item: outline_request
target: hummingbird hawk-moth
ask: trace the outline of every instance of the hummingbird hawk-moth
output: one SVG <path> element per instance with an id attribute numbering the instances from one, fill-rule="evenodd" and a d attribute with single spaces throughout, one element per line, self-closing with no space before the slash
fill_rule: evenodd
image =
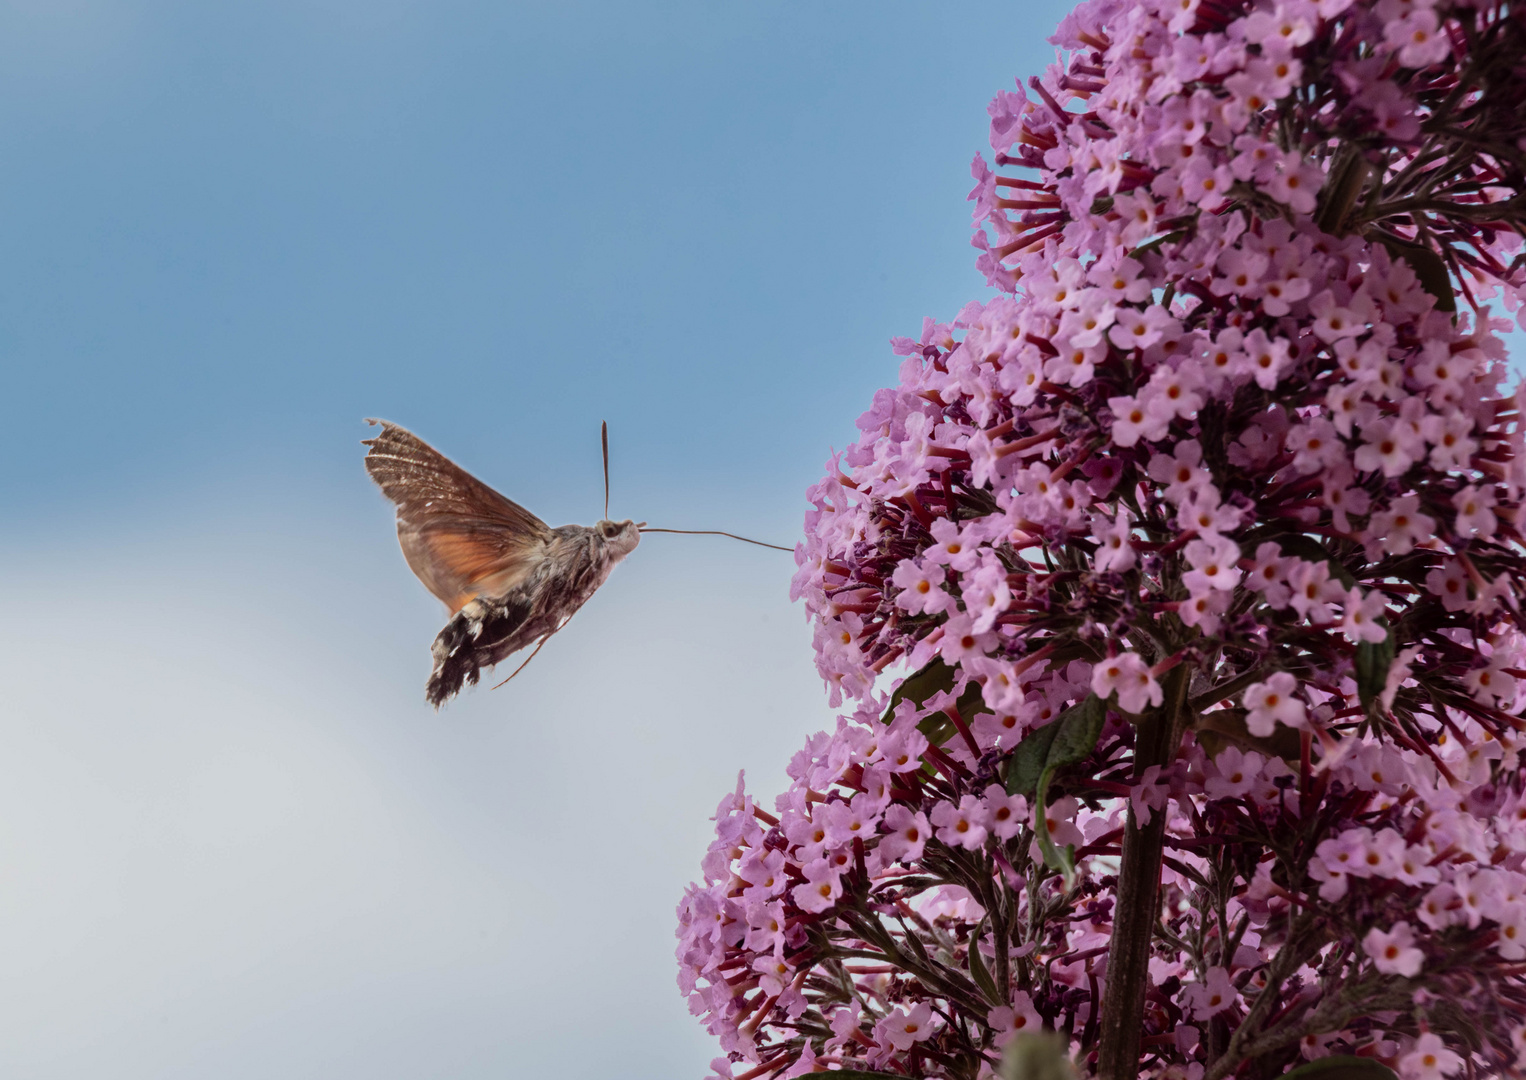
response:
<path id="1" fill-rule="evenodd" d="M 397 508 L 397 534 L 408 565 L 429 591 L 446 604 L 452 616 L 432 644 L 433 665 L 425 695 L 437 709 L 466 685 L 478 683 L 480 672 L 534 642 L 537 650 L 508 678 L 513 678 L 609 577 L 611 570 L 639 544 L 641 532 L 719 535 L 778 550 L 793 550 L 721 531 L 650 528 L 643 522 L 608 520 L 609 481 L 607 424 L 602 430 L 605 480 L 605 518 L 591 527 L 572 525 L 551 528 L 533 514 L 481 482 L 408 431 L 386 421 L 368 419 L 383 432 L 367 441 L 366 470 Z"/>
<path id="2" fill-rule="evenodd" d="M 601 520 L 594 526 L 567 525 L 554 528 L 469 474 L 413 434 L 395 424 L 372 419 L 383 431 L 369 441 L 365 464 L 370 475 L 396 507 L 398 537 L 408 565 L 428 590 L 445 603 L 452 616 L 432 644 L 433 665 L 425 696 L 437 708 L 466 685 L 478 682 L 480 672 L 532 643 L 542 643 L 561 628 L 639 543 L 641 527 L 634 521 Z"/>

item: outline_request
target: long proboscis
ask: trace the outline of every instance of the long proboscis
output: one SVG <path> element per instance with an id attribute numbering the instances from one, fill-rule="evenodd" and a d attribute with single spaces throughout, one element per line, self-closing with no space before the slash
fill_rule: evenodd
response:
<path id="1" fill-rule="evenodd" d="M 759 546 L 787 552 L 793 552 L 793 548 L 768 543 L 717 530 L 688 530 L 647 527 L 641 527 L 640 532 L 652 532 L 694 535 L 720 535 Z"/>

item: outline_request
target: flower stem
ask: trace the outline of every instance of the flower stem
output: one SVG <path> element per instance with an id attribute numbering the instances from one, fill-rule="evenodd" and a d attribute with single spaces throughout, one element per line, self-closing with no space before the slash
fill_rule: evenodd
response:
<path id="1" fill-rule="evenodd" d="M 1150 949 L 1159 915 L 1159 886 L 1167 814 L 1163 810 L 1151 815 L 1150 824 L 1140 827 L 1130 806 L 1125 827 L 1113 927 L 1108 954 L 1107 977 L 1101 1012 L 1097 1074 L 1099 1080 L 1136 1080 L 1141 1047 L 1143 1002 L 1147 986 Z M 1164 706 L 1148 713 L 1139 726 L 1133 777 L 1138 780 L 1151 765 L 1166 767 L 1175 756 L 1191 715 L 1186 701 L 1191 665 L 1179 664 L 1166 674 Z"/>

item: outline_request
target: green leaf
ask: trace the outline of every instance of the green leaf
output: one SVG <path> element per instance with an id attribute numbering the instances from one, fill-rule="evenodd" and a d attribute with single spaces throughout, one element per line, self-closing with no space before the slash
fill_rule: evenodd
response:
<path id="1" fill-rule="evenodd" d="M 1162 235 L 1137 247 L 1129 253 L 1129 257 L 1137 259 L 1153 251 L 1158 250 L 1166 244 L 1180 240 L 1186 237 L 1189 232 L 1185 229 L 1180 229 L 1173 232 Z"/>
<path id="2" fill-rule="evenodd" d="M 1002 998 L 999 992 L 994 979 L 985 963 L 979 947 L 979 940 L 982 935 L 985 923 L 984 918 L 981 923 L 970 936 L 969 945 L 968 966 L 972 979 L 993 1006 L 1001 1002 Z"/>
<path id="3" fill-rule="evenodd" d="M 1284 1074 L 1281 1080 L 1396 1080 L 1396 1073 L 1372 1058 L 1347 1055 L 1334 1055 L 1309 1062 Z"/>
<path id="4" fill-rule="evenodd" d="M 882 723 L 889 724 L 900 702 L 907 700 L 919 705 L 938 694 L 952 691 L 958 672 L 939 658 L 935 658 L 905 679 L 893 693 L 886 711 L 882 717 Z M 922 718 L 917 727 L 934 746 L 941 746 L 954 736 L 957 730 L 949 719 L 940 713 Z M 956 707 L 966 722 L 979 713 L 992 711 L 984 704 L 982 689 L 978 683 L 971 681 L 956 701 Z"/>
<path id="5" fill-rule="evenodd" d="M 1062 767 L 1084 759 L 1095 747 L 1106 717 L 1106 704 L 1094 694 L 1090 694 L 1086 699 L 1067 710 L 1048 724 L 1028 734 L 1016 747 L 1006 766 L 1006 788 L 1009 794 L 1033 795 L 1037 790 L 1046 769 Z"/>
<path id="6" fill-rule="evenodd" d="M 1068 710 L 1054 721 L 1030 733 L 1016 747 L 1006 766 L 1006 788 L 1009 795 L 1017 794 L 1032 795 L 1036 790 L 1048 759 L 1049 750 L 1061 726 L 1069 714 Z"/>
<path id="7" fill-rule="evenodd" d="M 905 699 L 920 704 L 938 693 L 952 691 L 957 673 L 940 658 L 936 657 L 920 669 L 904 679 L 891 696 L 887 710 L 881 720 L 888 725 L 893 717 L 897 706 Z"/>
<path id="8" fill-rule="evenodd" d="M 1351 144 L 1343 144 L 1337 152 L 1319 196 L 1314 222 L 1324 232 L 1337 236 L 1345 234 L 1345 222 L 1370 176 L 1371 168 L 1358 148 Z"/>
<path id="9" fill-rule="evenodd" d="M 1407 263 L 1414 272 L 1421 286 L 1436 299 L 1436 309 L 1455 313 L 1457 309 L 1455 295 L 1446 263 L 1442 256 L 1427 246 L 1399 240 L 1386 233 L 1379 231 L 1375 235 L 1393 257 Z"/>
<path id="10" fill-rule="evenodd" d="M 956 701 L 956 706 L 962 718 L 968 723 L 974 716 L 992 711 L 985 703 L 981 684 L 972 680 Z"/>
<path id="11" fill-rule="evenodd" d="M 1228 745 L 1232 744 L 1243 750 L 1254 750 L 1268 757 L 1278 757 L 1296 766 L 1301 758 L 1301 738 L 1299 730 L 1278 723 L 1272 736 L 1260 737 L 1251 735 L 1246 724 L 1246 709 L 1233 708 L 1197 713 L 1192 725 L 1198 742 L 1211 758 L 1216 756 Z"/>
<path id="12" fill-rule="evenodd" d="M 1395 634 L 1390 626 L 1382 642 L 1363 641 L 1357 646 L 1355 659 L 1356 679 L 1360 703 L 1365 709 L 1368 716 L 1377 719 L 1380 711 L 1380 697 L 1386 686 L 1388 675 L 1396 653 Z"/>
<path id="13" fill-rule="evenodd" d="M 1075 763 L 1090 755 L 1095 748 L 1105 722 L 1107 712 L 1106 703 L 1093 692 L 1077 706 L 1067 712 L 1066 721 L 1052 742 L 1048 757 L 1049 767 L 1056 768 Z"/>
<path id="14" fill-rule="evenodd" d="M 920 669 L 905 678 L 892 694 L 886 711 L 881 719 L 887 726 L 893 718 L 897 707 L 902 701 L 908 700 L 919 705 L 939 693 L 951 691 L 957 678 L 957 672 L 940 658 L 935 657 Z M 946 716 L 936 714 L 922 719 L 917 726 L 933 746 L 941 746 L 955 734 L 956 730 Z"/>
<path id="15" fill-rule="evenodd" d="M 1075 877 L 1074 845 L 1068 845 L 1062 850 L 1054 844 L 1047 825 L 1047 792 L 1055 771 L 1052 766 L 1045 769 L 1040 779 L 1035 795 L 1036 813 L 1036 838 L 1046 865 L 1062 873 L 1067 891 L 1073 886 Z"/>
<path id="16" fill-rule="evenodd" d="M 1063 873 L 1067 889 L 1073 884 L 1075 875 L 1073 844 L 1061 850 L 1055 846 L 1048 831 L 1046 817 L 1048 788 L 1057 770 L 1083 760 L 1094 750 L 1106 719 L 1107 709 L 1104 701 L 1093 693 L 1049 724 L 1029 734 L 1017 747 L 1007 762 L 1006 787 L 1009 794 L 1032 794 L 1035 800 L 1036 816 L 1036 838 L 1047 865 Z"/>
<path id="17" fill-rule="evenodd" d="M 930 744 L 936 747 L 941 747 L 956 735 L 957 730 L 947 716 L 942 713 L 935 713 L 925 717 L 917 723 L 917 728 L 928 740 Z M 931 765 L 924 764 L 924 769 L 931 769 Z"/>
<path id="18" fill-rule="evenodd" d="M 1290 534 L 1271 538 L 1279 545 L 1284 554 L 1296 556 L 1307 561 L 1325 561 L 1330 565 L 1330 570 L 1348 589 L 1356 586 L 1357 582 L 1351 571 L 1320 543 L 1312 538 L 1302 534 Z"/>

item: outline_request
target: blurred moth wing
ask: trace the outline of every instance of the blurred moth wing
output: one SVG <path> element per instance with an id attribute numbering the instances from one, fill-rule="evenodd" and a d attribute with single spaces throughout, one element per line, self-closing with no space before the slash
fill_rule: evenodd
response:
<path id="1" fill-rule="evenodd" d="M 427 699 L 437 707 L 467 684 L 477 683 L 481 670 L 536 641 L 542 643 L 565 624 L 640 540 L 637 523 L 602 520 L 594 527 L 571 525 L 551 528 L 533 514 L 477 480 L 405 429 L 383 421 L 371 420 L 383 433 L 367 441 L 366 469 L 397 508 L 398 536 L 407 562 L 421 581 L 453 614 L 432 645 L 434 664 L 426 689 Z"/>
<path id="2" fill-rule="evenodd" d="M 407 430 L 384 421 L 366 421 L 382 427 L 382 434 L 363 442 L 369 449 L 364 462 L 370 475 L 397 508 L 397 532 L 406 561 L 418 578 L 454 614 L 479 595 L 502 595 L 526 579 L 546 556 L 552 530 L 540 518 L 482 483 Z"/>

